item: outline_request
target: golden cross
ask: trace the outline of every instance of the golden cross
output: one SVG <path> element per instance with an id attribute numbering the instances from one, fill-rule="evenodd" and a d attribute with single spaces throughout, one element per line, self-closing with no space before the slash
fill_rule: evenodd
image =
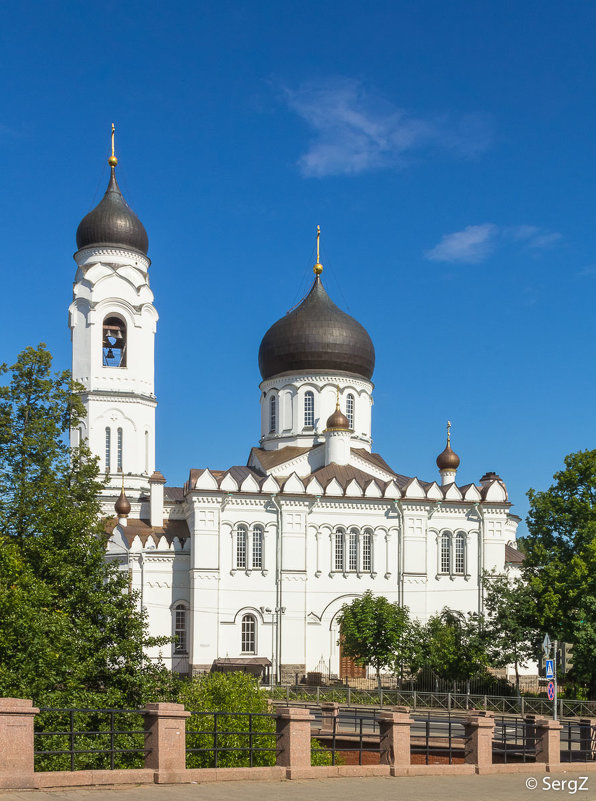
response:
<path id="1" fill-rule="evenodd" d="M 449 446 L 450 442 L 450 434 L 451 422 L 449 421 L 447 421 L 447 443 Z"/>

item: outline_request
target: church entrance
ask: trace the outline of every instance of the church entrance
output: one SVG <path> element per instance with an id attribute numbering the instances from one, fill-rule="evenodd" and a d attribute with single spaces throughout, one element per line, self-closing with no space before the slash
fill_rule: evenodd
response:
<path id="1" fill-rule="evenodd" d="M 341 641 L 340 643 L 339 666 L 339 674 L 341 679 L 350 678 L 366 678 L 366 668 L 355 664 L 354 660 L 351 657 L 344 655 Z"/>

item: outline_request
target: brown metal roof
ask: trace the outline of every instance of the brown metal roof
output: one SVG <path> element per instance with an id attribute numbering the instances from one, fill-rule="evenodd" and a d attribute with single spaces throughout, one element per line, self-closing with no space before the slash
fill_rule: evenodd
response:
<path id="1" fill-rule="evenodd" d="M 252 448 L 249 460 L 253 456 L 256 458 L 264 470 L 268 470 L 279 465 L 296 458 L 308 452 L 317 448 L 324 447 L 323 445 L 318 445 L 313 448 L 305 447 L 287 446 L 278 450 L 271 451 L 260 448 Z"/>
<path id="2" fill-rule="evenodd" d="M 505 564 L 522 564 L 525 558 L 523 553 L 516 548 L 506 543 L 505 548 Z"/>
<path id="3" fill-rule="evenodd" d="M 130 548 L 135 537 L 138 536 L 144 548 L 149 538 L 152 538 L 157 547 L 160 538 L 164 535 L 169 546 L 173 541 L 177 537 L 181 543 L 190 537 L 190 535 L 186 520 L 166 520 L 163 527 L 151 527 L 149 520 L 129 518 L 125 527 L 122 527 L 122 532 Z M 111 535 L 118 522 L 116 517 L 106 522 L 106 534 Z"/>

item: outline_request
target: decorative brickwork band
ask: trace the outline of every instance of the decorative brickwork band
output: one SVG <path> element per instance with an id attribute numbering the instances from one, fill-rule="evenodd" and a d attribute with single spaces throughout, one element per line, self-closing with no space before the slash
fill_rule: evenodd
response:
<path id="1" fill-rule="evenodd" d="M 384 710 L 377 716 L 380 730 L 380 764 L 400 767 L 410 765 L 411 760 L 410 753 L 410 737 L 412 720 L 410 716 L 408 707 L 395 707 L 392 711 Z"/>
<path id="2" fill-rule="evenodd" d="M 34 773 L 34 716 L 40 711 L 33 704 L 31 700 L 11 698 L 0 698 L 0 788 L 30 788 L 35 787 Z"/>
<path id="3" fill-rule="evenodd" d="M 492 765 L 492 748 L 494 733 L 494 723 L 493 714 L 490 712 L 475 710 L 465 719 L 465 762 L 477 765 L 480 768 Z"/>
<path id="4" fill-rule="evenodd" d="M 280 707 L 277 711 L 276 729 L 277 733 L 277 765 L 295 768 L 311 768 L 311 723 L 314 719 L 309 710 L 304 708 L 288 707 Z"/>

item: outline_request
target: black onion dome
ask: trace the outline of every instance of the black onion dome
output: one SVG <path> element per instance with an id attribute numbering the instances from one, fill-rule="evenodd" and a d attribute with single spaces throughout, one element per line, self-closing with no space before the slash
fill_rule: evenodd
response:
<path id="1" fill-rule="evenodd" d="M 136 250 L 146 255 L 148 251 L 148 237 L 144 226 L 125 201 L 117 184 L 114 165 L 112 166 L 110 180 L 104 197 L 96 207 L 84 217 L 77 229 L 76 240 L 78 250 L 89 246 L 106 245 L 123 247 Z"/>
<path id="2" fill-rule="evenodd" d="M 259 351 L 259 368 L 263 379 L 291 371 L 303 371 L 346 372 L 370 379 L 374 371 L 375 361 L 374 347 L 369 335 L 363 326 L 336 306 L 326 293 L 319 275 L 317 275 L 311 290 L 299 306 L 272 325 L 263 338 Z"/>

